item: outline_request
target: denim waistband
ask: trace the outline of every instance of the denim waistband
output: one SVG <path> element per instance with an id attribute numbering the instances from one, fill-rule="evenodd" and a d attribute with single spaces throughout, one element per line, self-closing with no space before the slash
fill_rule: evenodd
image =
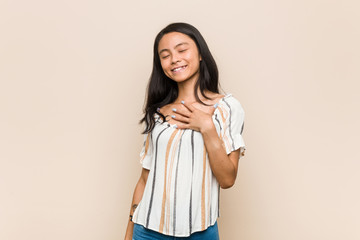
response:
<path id="1" fill-rule="evenodd" d="M 133 236 L 133 240 L 179 240 L 183 239 L 183 240 L 187 239 L 192 240 L 219 240 L 219 236 L 217 223 L 216 221 L 214 225 L 209 227 L 205 230 L 204 231 L 196 232 L 192 234 L 188 237 L 176 237 L 162 234 L 158 232 L 148 229 L 143 226 L 139 224 L 134 224 Z"/>

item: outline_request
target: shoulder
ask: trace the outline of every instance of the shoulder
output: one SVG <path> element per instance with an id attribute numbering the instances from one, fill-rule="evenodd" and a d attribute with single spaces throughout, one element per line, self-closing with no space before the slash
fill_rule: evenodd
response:
<path id="1" fill-rule="evenodd" d="M 229 93 L 225 95 L 221 100 L 226 107 L 233 111 L 240 112 L 244 112 L 242 105 L 238 99 L 233 94 Z"/>

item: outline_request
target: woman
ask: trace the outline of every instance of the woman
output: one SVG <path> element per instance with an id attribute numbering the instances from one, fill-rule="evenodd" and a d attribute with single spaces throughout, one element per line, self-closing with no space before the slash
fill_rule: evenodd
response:
<path id="1" fill-rule="evenodd" d="M 240 155 L 244 154 L 245 146 L 242 136 L 244 117 L 244 112 L 238 100 L 230 94 L 224 95 L 219 94 L 218 72 L 216 64 L 205 41 L 197 29 L 187 23 L 173 23 L 164 28 L 156 37 L 154 45 L 154 57 L 153 68 L 148 87 L 145 111 L 145 116 L 139 123 L 145 122 L 144 139 L 144 144 L 140 154 L 142 167 L 142 172 L 134 191 L 131 210 L 125 239 L 204 239 L 208 240 L 219 239 L 217 220 L 219 216 L 219 194 L 220 188 L 230 188 L 235 182 Z"/>

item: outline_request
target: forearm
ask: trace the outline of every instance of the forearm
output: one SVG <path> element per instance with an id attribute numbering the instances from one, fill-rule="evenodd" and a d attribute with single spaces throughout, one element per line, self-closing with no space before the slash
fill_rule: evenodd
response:
<path id="1" fill-rule="evenodd" d="M 222 188 L 226 188 L 231 187 L 234 183 L 236 178 L 237 172 L 237 168 L 234 163 L 230 159 L 230 158 L 227 154 L 222 144 L 223 144 L 222 140 L 219 137 L 215 128 L 214 124 L 209 124 L 207 129 L 203 129 L 201 132 L 203 137 L 205 146 L 207 151 L 211 169 L 214 175 Z"/>
<path id="2" fill-rule="evenodd" d="M 131 221 L 130 216 L 132 216 L 133 215 L 136 208 L 142 198 L 143 193 L 145 188 L 146 180 L 141 177 L 137 183 L 134 191 L 132 201 L 130 210 L 130 214 L 128 222 L 125 238 L 125 240 L 131 240 L 132 238 L 134 223 Z M 143 172 L 145 171 L 144 169 Z"/>

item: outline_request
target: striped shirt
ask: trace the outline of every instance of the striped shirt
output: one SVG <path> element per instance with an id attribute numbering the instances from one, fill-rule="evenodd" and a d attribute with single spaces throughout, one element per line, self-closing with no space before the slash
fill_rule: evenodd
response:
<path id="1" fill-rule="evenodd" d="M 219 216 L 219 184 L 211 170 L 207 153 L 201 133 L 190 129 L 177 129 L 174 125 L 162 121 L 159 115 L 155 114 L 155 126 L 151 133 L 144 135 L 144 143 L 140 155 L 140 161 L 143 167 L 150 170 L 142 198 L 133 215 L 133 221 L 149 229 L 168 235 L 180 237 L 186 237 L 194 232 L 201 231 L 214 224 Z M 231 94 L 227 94 L 220 101 L 212 117 L 218 135 L 222 141 L 225 150 L 227 154 L 240 148 L 242 154 L 245 149 L 242 133 L 244 124 L 244 111 L 239 101 Z"/>

